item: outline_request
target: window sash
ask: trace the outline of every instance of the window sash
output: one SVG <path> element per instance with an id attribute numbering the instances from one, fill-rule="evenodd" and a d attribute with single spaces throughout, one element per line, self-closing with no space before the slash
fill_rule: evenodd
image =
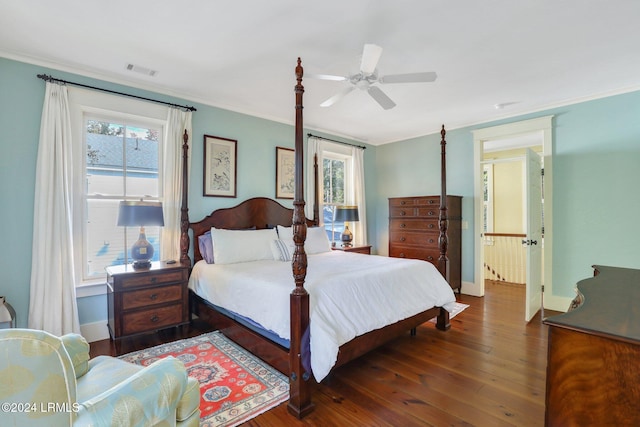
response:
<path id="1" fill-rule="evenodd" d="M 349 204 L 348 196 L 353 185 L 353 176 L 351 172 L 352 168 L 352 159 L 351 155 L 343 154 L 327 150 L 322 150 L 322 179 L 323 183 L 321 204 L 320 208 L 325 229 L 331 242 L 339 242 L 341 233 L 344 231 L 344 221 L 335 222 L 333 220 L 333 214 L 336 206 Z M 342 197 L 337 200 L 333 190 L 332 173 L 329 174 L 329 189 L 324 188 L 324 180 L 326 171 L 325 164 L 326 159 L 330 167 L 335 166 L 335 162 L 339 162 L 343 164 L 343 172 Z"/>
<path id="2" fill-rule="evenodd" d="M 161 188 L 162 140 L 163 128 L 143 117 L 125 120 L 93 114 L 86 114 L 83 123 L 84 135 L 83 142 L 85 164 L 83 171 L 85 185 L 82 197 L 82 253 L 80 270 L 82 283 L 106 277 L 105 266 L 129 263 L 129 248 L 138 237 L 139 231 L 138 227 L 120 227 L 116 225 L 120 200 L 137 200 L 141 198 L 153 201 L 161 201 Z M 98 134 L 90 134 L 86 130 L 90 121 L 113 123 L 123 129 L 122 135 L 111 136 Z M 155 248 L 154 258 L 158 258 L 161 227 L 145 227 L 146 238 Z M 141 135 L 130 135 L 137 130 L 157 132 L 157 141 L 148 141 Z M 96 159 L 96 164 L 89 163 L 89 152 L 90 142 L 102 140 L 103 144 L 94 146 Z M 100 165 L 100 149 L 113 154 L 104 165 Z M 117 146 L 121 138 L 121 147 Z"/>

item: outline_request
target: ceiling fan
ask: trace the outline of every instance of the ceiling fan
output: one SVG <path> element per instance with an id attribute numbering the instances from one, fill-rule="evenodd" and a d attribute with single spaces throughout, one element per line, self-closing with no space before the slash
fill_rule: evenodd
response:
<path id="1" fill-rule="evenodd" d="M 325 80 L 340 81 L 347 81 L 352 84 L 345 88 L 320 104 L 321 107 L 329 107 L 357 88 L 366 91 L 383 109 L 387 110 L 396 106 L 395 102 L 388 97 L 376 84 L 427 82 L 432 82 L 436 80 L 437 76 L 435 72 L 422 72 L 379 76 L 376 67 L 383 51 L 382 47 L 372 44 L 365 44 L 364 46 L 360 70 L 357 74 L 346 76 L 340 76 L 321 74 L 312 74 L 308 77 Z"/>

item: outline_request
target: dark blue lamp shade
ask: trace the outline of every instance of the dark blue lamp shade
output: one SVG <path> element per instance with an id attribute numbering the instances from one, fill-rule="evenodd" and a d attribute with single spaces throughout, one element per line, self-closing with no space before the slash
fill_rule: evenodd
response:
<path id="1" fill-rule="evenodd" d="M 140 232 L 138 240 L 134 243 L 131 249 L 131 256 L 134 269 L 141 269 L 150 268 L 151 264 L 150 260 L 153 256 L 154 252 L 153 246 L 147 241 L 145 233 L 144 226 L 164 226 L 163 210 L 161 202 L 141 201 L 121 201 L 119 207 L 118 221 L 116 225 L 129 227 L 140 226 Z"/>
<path id="2" fill-rule="evenodd" d="M 351 247 L 352 245 L 353 234 L 348 228 L 347 222 L 352 222 L 359 221 L 359 215 L 357 206 L 336 206 L 334 213 L 334 222 L 345 222 L 345 227 L 343 232 L 341 235 L 342 247 Z"/>

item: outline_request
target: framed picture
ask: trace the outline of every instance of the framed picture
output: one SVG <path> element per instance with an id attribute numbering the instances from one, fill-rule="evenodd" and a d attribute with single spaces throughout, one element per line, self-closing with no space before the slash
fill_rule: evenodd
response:
<path id="1" fill-rule="evenodd" d="M 285 199 L 293 199 L 295 187 L 294 174 L 295 164 L 294 149 L 280 147 L 276 147 L 276 198 Z"/>
<path id="2" fill-rule="evenodd" d="M 207 135 L 204 135 L 204 146 L 203 195 L 214 197 L 236 197 L 237 163 L 237 140 L 230 139 Z"/>

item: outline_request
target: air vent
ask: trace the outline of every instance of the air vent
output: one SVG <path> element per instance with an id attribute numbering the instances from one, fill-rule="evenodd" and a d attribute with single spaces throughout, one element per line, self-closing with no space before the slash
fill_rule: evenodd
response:
<path id="1" fill-rule="evenodd" d="M 128 64 L 126 68 L 127 68 L 127 70 L 147 75 L 152 77 L 156 75 L 158 71 L 154 70 L 132 64 Z"/>

